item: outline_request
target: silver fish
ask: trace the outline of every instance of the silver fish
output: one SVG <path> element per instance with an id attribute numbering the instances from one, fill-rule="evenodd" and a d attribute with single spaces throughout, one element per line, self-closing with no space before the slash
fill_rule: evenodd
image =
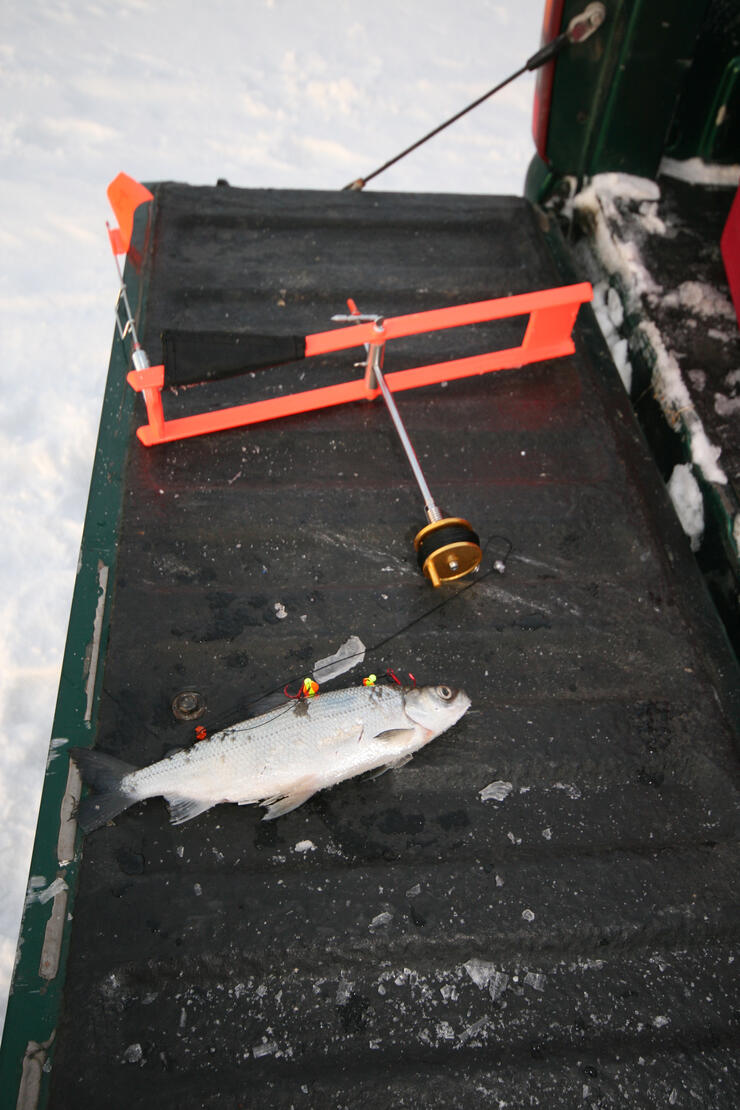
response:
<path id="1" fill-rule="evenodd" d="M 293 811 L 317 792 L 362 773 L 401 767 L 419 749 L 453 725 L 472 704 L 464 691 L 440 685 L 409 689 L 384 686 L 361 686 L 321 693 L 312 699 L 296 701 L 228 728 L 189 748 L 139 770 L 98 750 L 76 748 L 69 751 L 85 782 L 96 791 L 82 802 L 76 819 L 86 833 L 101 826 L 138 801 L 161 795 L 168 801 L 172 823 L 182 824 L 219 803 L 260 804 L 266 807 L 265 821 Z"/>

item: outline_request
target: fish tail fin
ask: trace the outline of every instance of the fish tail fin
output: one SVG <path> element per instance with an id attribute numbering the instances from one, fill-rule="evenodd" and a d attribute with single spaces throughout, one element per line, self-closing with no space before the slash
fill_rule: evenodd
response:
<path id="1" fill-rule="evenodd" d="M 94 791 L 79 803 L 76 817 L 78 824 L 85 833 L 91 832 L 109 822 L 138 800 L 137 796 L 123 786 L 123 779 L 138 768 L 105 753 L 85 748 L 72 748 L 69 753 L 81 774 L 84 783 Z"/>

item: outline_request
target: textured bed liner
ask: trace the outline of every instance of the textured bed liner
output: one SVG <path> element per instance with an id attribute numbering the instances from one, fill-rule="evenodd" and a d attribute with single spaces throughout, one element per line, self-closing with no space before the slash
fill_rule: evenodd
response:
<path id="1" fill-rule="evenodd" d="M 51 1107 L 372 1107 L 698 1105 L 729 1108 L 738 1104 L 738 783 L 737 667 L 589 308 L 581 310 L 574 357 L 399 395 L 399 407 L 439 505 L 472 521 L 486 546 L 480 575 L 434 592 L 418 573 L 410 539 L 424 521 L 417 490 L 382 402 L 352 405 L 151 450 L 130 437 L 118 555 L 95 742 L 102 749 L 141 765 L 193 740 L 194 724 L 174 721 L 170 701 L 184 688 L 203 694 L 208 731 L 246 716 L 257 697 L 299 680 L 354 632 L 372 649 L 364 666 L 332 684 L 345 685 L 386 670 L 465 688 L 474 704 L 462 721 L 403 767 L 376 780 L 348 782 L 267 825 L 258 810 L 224 805 L 174 828 L 160 799 L 136 807 L 85 840 L 49 1089 Z M 153 362 L 163 328 L 252 328 L 287 335 L 322 330 L 351 295 L 363 311 L 395 314 L 564 284 L 533 209 L 518 198 L 261 191 L 158 185 L 143 339 Z M 165 397 L 171 415 L 349 376 L 347 357 L 302 363 Z M 484 350 L 490 332 L 471 329 L 421 337 L 388 349 L 386 368 Z M 521 338 L 522 320 L 496 325 L 502 347 Z"/>

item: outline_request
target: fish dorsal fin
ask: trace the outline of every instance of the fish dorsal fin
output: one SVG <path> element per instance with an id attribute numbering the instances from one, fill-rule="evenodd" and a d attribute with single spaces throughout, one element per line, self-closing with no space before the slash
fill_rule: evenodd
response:
<path id="1" fill-rule="evenodd" d="M 189 798 L 181 795 L 171 794 L 165 796 L 170 810 L 170 819 L 172 824 L 182 824 L 196 817 L 213 806 L 215 802 Z"/>
<path id="2" fill-rule="evenodd" d="M 411 743 L 415 736 L 416 729 L 412 728 L 398 728 L 385 730 L 375 735 L 373 739 L 391 743 Z"/>

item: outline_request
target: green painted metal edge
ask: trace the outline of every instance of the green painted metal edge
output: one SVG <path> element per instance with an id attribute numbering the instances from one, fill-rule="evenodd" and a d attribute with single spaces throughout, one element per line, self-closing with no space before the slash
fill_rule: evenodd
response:
<path id="1" fill-rule="evenodd" d="M 29 884 L 0 1052 L 0 1110 L 42 1110 L 48 1098 L 48 1079 L 53 1063 L 53 1040 L 62 1001 L 66 964 L 82 843 L 73 815 L 80 788 L 78 774 L 66 756 L 67 746 L 92 746 L 96 735 L 98 700 L 103 677 L 123 496 L 124 470 L 131 433 L 135 395 L 126 382 L 128 358 L 123 342 L 115 333 L 111 353 L 51 739 L 30 870 Z M 147 259 L 154 204 L 146 204 L 137 211 L 132 240 L 132 256 Z M 139 316 L 146 286 L 146 260 L 141 274 L 128 262 L 125 273 L 129 300 Z"/>
<path id="2" fill-rule="evenodd" d="M 699 141 L 698 156 L 710 163 L 716 155 L 715 150 L 723 122 L 723 113 L 731 99 L 736 92 L 740 75 L 740 58 L 736 57 L 728 62 L 718 86 L 716 94 L 708 112 L 706 122 Z"/>
<path id="3" fill-rule="evenodd" d="M 601 28 L 583 44 L 570 47 L 559 56 L 555 66 L 546 149 L 547 161 L 556 176 L 570 175 L 579 178 L 611 170 L 655 178 L 689 61 L 692 56 L 708 0 L 607 0 L 607 17 Z M 583 7 L 582 0 L 565 0 L 562 19 L 563 28 Z"/>

